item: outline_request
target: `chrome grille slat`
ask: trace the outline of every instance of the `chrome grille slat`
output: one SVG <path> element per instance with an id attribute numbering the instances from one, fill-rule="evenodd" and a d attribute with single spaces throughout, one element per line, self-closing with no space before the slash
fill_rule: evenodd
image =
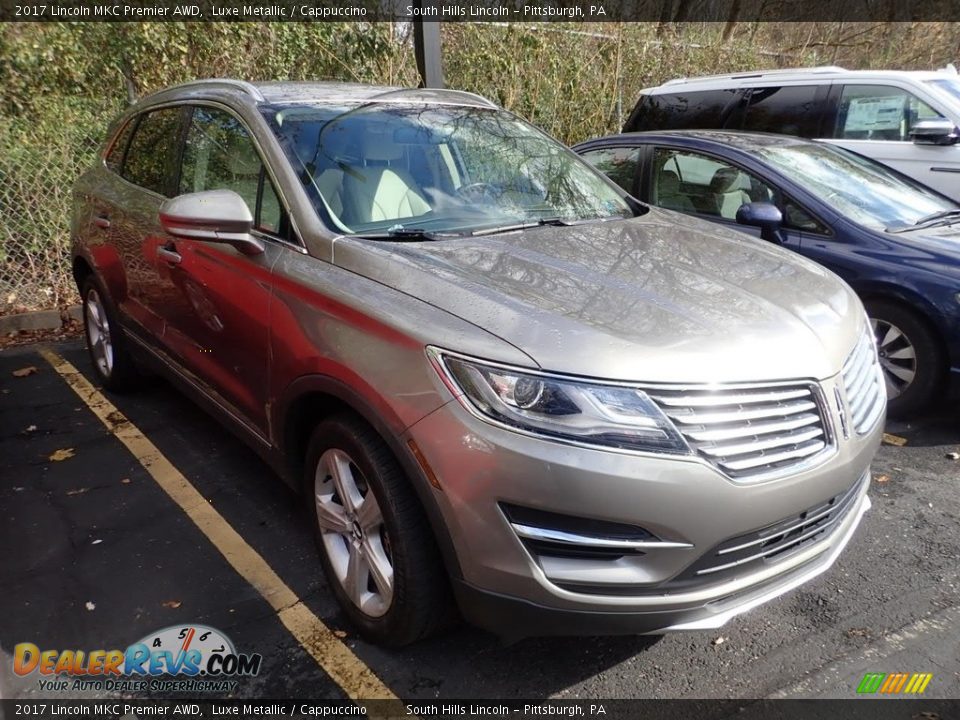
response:
<path id="1" fill-rule="evenodd" d="M 694 408 L 744 404 L 766 402 L 764 403 L 775 402 L 803 397 L 809 394 L 805 389 L 789 389 L 787 390 L 773 390 L 761 393 L 721 394 L 692 397 L 651 396 L 656 402 L 671 406 L 680 406 Z"/>
<path id="2" fill-rule="evenodd" d="M 824 441 L 813 441 L 799 446 L 792 450 L 769 454 L 765 454 L 745 460 L 721 460 L 720 464 L 733 471 L 749 470 L 762 466 L 768 466 L 788 460 L 806 457 L 822 450 L 825 446 Z"/>
<path id="3" fill-rule="evenodd" d="M 768 439 L 758 440 L 751 442 L 734 445 L 719 445 L 715 447 L 704 447 L 702 451 L 710 456 L 733 456 L 805 442 L 823 434 L 822 428 L 816 428 L 774 436 Z"/>
<path id="4" fill-rule="evenodd" d="M 700 577 L 731 570 L 750 563 L 774 561 L 775 556 L 825 538 L 840 524 L 854 506 L 868 480 L 868 476 L 864 475 L 845 492 L 794 517 L 772 525 L 744 536 L 730 539 L 705 555 L 702 560 L 687 570 L 686 575 Z"/>
<path id="5" fill-rule="evenodd" d="M 687 430 L 686 434 L 695 441 L 702 442 L 716 442 L 747 437 L 758 436 L 792 430 L 820 422 L 819 415 L 808 413 L 789 420 L 769 423 L 752 423 L 737 427 L 713 430 L 705 430 L 701 431 L 692 429 Z"/>
<path id="6" fill-rule="evenodd" d="M 811 400 L 789 402 L 758 409 L 736 409 L 730 411 L 700 414 L 694 413 L 676 414 L 667 413 L 674 421 L 686 424 L 698 424 L 709 425 L 738 422 L 749 420 L 782 417 L 814 409 L 816 405 Z"/>
<path id="7" fill-rule="evenodd" d="M 871 430 L 882 416 L 885 403 L 886 391 L 881 376 L 874 346 L 868 328 L 861 337 L 857 345 L 845 361 L 842 372 L 842 381 L 852 425 L 858 434 L 864 434 Z"/>
<path id="8" fill-rule="evenodd" d="M 824 418 L 817 388 L 813 383 L 796 382 L 747 387 L 743 386 L 671 389 L 657 388 L 648 394 L 674 424 L 694 450 L 712 465 L 728 476 L 737 479 L 754 479 L 787 472 L 801 464 L 809 464 L 819 455 L 833 447 L 829 427 Z"/>

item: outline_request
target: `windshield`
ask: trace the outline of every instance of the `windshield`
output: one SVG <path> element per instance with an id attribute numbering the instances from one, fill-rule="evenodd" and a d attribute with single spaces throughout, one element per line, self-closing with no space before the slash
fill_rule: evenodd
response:
<path id="1" fill-rule="evenodd" d="M 955 203 L 874 161 L 840 148 L 825 144 L 801 144 L 757 147 L 756 152 L 772 165 L 841 214 L 867 227 L 895 229 L 914 225 L 919 221 L 938 213 L 959 208 Z"/>
<path id="2" fill-rule="evenodd" d="M 948 93 L 956 100 L 960 100 L 960 79 L 956 78 L 944 78 L 927 81 L 928 83 Z"/>
<path id="3" fill-rule="evenodd" d="M 351 234 L 401 237 L 426 232 L 435 238 L 447 234 L 462 234 L 546 223 L 568 223 L 634 216 L 633 211 L 618 189 L 563 146 L 507 112 L 475 107 L 373 103 L 341 107 L 301 105 L 271 108 L 266 115 L 323 219 L 337 231 Z"/>

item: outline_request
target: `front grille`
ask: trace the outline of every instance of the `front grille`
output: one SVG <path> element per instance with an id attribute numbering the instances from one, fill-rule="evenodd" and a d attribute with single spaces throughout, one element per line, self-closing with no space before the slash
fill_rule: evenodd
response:
<path id="1" fill-rule="evenodd" d="M 777 560 L 789 552 L 796 551 L 825 539 L 840 523 L 853 507 L 868 479 L 865 475 L 846 491 L 797 515 L 766 527 L 725 541 L 703 556 L 670 584 L 683 585 L 700 578 L 700 582 L 718 580 L 740 574 L 756 565 Z"/>
<path id="2" fill-rule="evenodd" d="M 753 479 L 786 471 L 799 464 L 808 462 L 832 445 L 815 384 L 798 384 L 743 388 L 666 390 L 653 388 L 648 393 L 696 451 L 714 466 L 730 477 L 737 479 Z"/>
<path id="3" fill-rule="evenodd" d="M 843 365 L 842 374 L 844 388 L 852 426 L 860 434 L 864 434 L 871 430 L 882 415 L 885 406 L 886 392 L 873 343 L 868 330 L 862 337 Z"/>

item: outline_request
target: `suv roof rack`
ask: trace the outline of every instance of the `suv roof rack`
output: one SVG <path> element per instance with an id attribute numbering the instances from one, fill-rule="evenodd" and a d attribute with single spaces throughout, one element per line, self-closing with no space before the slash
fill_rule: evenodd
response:
<path id="1" fill-rule="evenodd" d="M 485 97 L 465 91 L 430 88 L 402 88 L 394 90 L 390 90 L 376 95 L 371 99 L 382 100 L 393 98 L 413 100 L 441 102 L 455 100 L 468 101 L 472 104 L 477 104 L 494 109 L 498 109 L 497 105 Z"/>
<path id="2" fill-rule="evenodd" d="M 808 73 L 813 74 L 830 74 L 848 72 L 845 68 L 838 66 L 818 66 L 818 67 L 783 69 L 760 71 L 747 71 L 735 73 L 726 73 L 714 75 L 680 78 L 667 81 L 664 85 L 672 85 L 704 80 L 721 79 L 761 78 L 771 76 L 777 76 Z"/>
<path id="3" fill-rule="evenodd" d="M 256 86 L 249 82 L 241 80 L 221 78 L 213 78 L 209 79 L 203 79 L 185 82 L 164 89 L 167 90 L 181 89 L 196 86 L 213 86 L 220 85 L 242 90 L 256 101 L 261 102 L 265 101 L 265 97 Z"/>

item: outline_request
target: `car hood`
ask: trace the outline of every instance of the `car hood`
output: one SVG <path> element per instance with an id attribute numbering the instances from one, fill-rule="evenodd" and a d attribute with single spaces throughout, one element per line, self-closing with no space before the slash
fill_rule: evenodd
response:
<path id="1" fill-rule="evenodd" d="M 519 348 L 543 369 L 579 375 L 644 382 L 739 382 L 830 377 L 839 371 L 864 323 L 860 302 L 846 284 L 830 272 L 794 254 L 748 236 L 667 211 L 653 209 L 641 218 L 565 227 L 543 227 L 520 232 L 428 242 L 388 242 L 349 237 L 338 238 L 333 251 L 336 264 L 422 300 L 477 325 Z M 440 336 L 434 344 L 446 346 Z"/>

